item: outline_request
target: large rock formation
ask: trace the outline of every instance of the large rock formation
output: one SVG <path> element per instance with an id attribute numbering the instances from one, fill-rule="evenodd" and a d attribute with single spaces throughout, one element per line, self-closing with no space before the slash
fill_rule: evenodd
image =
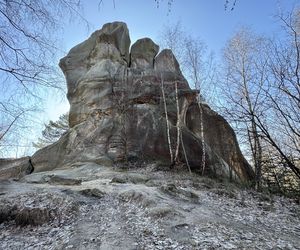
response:
<path id="1" fill-rule="evenodd" d="M 69 167 L 79 162 L 94 162 L 99 164 L 112 165 L 117 162 L 130 161 L 153 161 L 164 164 L 170 164 L 170 156 L 167 132 L 167 125 L 161 87 L 163 83 L 166 100 L 168 117 L 170 128 L 171 143 L 174 153 L 176 147 L 177 129 L 176 124 L 177 120 L 176 97 L 175 85 L 178 85 L 179 114 L 182 139 L 189 164 L 193 171 L 201 170 L 202 154 L 203 150 L 200 129 L 200 112 L 196 97 L 198 92 L 190 89 L 188 83 L 182 74 L 178 63 L 171 50 L 163 50 L 157 55 L 159 48 L 150 38 L 141 39 L 132 45 L 129 53 L 130 42 L 129 33 L 125 23 L 115 22 L 105 24 L 102 29 L 93 33 L 90 38 L 71 49 L 67 56 L 61 59 L 59 64 L 65 75 L 68 88 L 67 96 L 70 103 L 70 113 L 69 118 L 70 130 L 57 142 L 35 153 L 32 157 L 32 162 L 35 172 Z M 204 122 L 206 173 L 221 177 L 225 177 L 245 181 L 252 180 L 253 172 L 241 153 L 233 130 L 225 120 L 206 105 L 202 104 Z M 179 161 L 186 163 L 182 143 L 179 148 Z"/>

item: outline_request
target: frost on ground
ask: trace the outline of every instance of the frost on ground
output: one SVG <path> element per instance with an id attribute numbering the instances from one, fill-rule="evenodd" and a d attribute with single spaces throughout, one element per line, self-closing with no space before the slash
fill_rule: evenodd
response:
<path id="1" fill-rule="evenodd" d="M 210 179 L 183 173 L 175 173 L 150 169 L 122 171 L 111 169 L 89 164 L 81 167 L 64 170 L 33 174 L 19 181 L 4 182 L 0 184 L 0 249 L 188 249 L 300 249 L 300 210 L 299 205 L 288 199 L 280 197 L 272 197 L 247 190 L 242 190 L 229 183 L 216 182 Z M 48 181 L 54 177 L 60 180 L 59 184 Z"/>

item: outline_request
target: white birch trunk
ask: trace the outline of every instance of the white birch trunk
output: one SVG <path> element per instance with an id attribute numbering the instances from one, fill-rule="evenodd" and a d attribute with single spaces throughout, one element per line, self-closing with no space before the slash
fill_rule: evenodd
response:
<path id="1" fill-rule="evenodd" d="M 180 112 L 179 108 L 178 91 L 178 84 L 176 80 L 175 85 L 175 94 L 176 102 L 177 118 L 177 124 L 176 122 L 177 133 L 176 148 L 174 161 L 177 162 L 178 160 L 179 150 L 180 142 L 181 126 Z"/>
<path id="2" fill-rule="evenodd" d="M 202 149 L 202 158 L 201 163 L 202 171 L 202 175 L 204 175 L 205 168 L 206 162 L 206 156 L 205 143 L 204 134 L 203 117 L 203 110 L 202 106 L 200 102 L 200 92 L 198 98 L 198 104 L 200 115 L 200 133 Z"/>
<path id="3" fill-rule="evenodd" d="M 164 105 L 165 116 L 167 128 L 167 137 L 169 149 L 170 155 L 170 159 L 172 165 L 174 162 L 172 147 L 171 143 L 170 132 L 170 127 L 168 117 L 167 107 L 165 95 L 164 88 L 164 84 L 162 74 L 161 75 L 161 86 L 162 94 Z"/>

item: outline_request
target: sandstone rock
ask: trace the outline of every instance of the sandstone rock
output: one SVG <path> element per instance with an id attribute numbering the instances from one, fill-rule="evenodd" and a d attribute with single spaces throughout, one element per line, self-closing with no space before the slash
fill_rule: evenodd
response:
<path id="1" fill-rule="evenodd" d="M 51 175 L 47 176 L 44 176 L 44 180 L 51 185 L 80 185 L 82 181 L 78 179 L 69 178 L 65 176 L 55 175 Z"/>
<path id="2" fill-rule="evenodd" d="M 182 199 L 192 201 L 196 203 L 197 203 L 199 198 L 198 195 L 193 192 L 189 190 L 186 190 L 181 188 L 177 188 L 177 186 L 176 185 L 172 183 L 173 184 L 167 184 L 160 187 L 161 191 L 169 195 Z"/>
<path id="3" fill-rule="evenodd" d="M 164 80 L 169 80 L 170 74 L 171 76 L 175 75 L 175 77 L 171 80 L 182 80 L 183 77 L 180 68 L 179 64 L 175 56 L 171 50 L 169 49 L 163 49 L 158 55 L 155 59 L 155 62 L 154 67 L 157 72 L 164 75 Z"/>
<path id="4" fill-rule="evenodd" d="M 93 189 L 84 189 L 79 191 L 79 193 L 85 196 L 89 197 L 98 198 L 102 198 L 104 197 L 106 193 L 96 188 L 91 188 Z"/>
<path id="5" fill-rule="evenodd" d="M 159 218 L 166 217 L 168 216 L 173 217 L 178 214 L 174 208 L 167 206 L 159 206 L 147 210 L 148 215 L 155 218 Z"/>
<path id="6" fill-rule="evenodd" d="M 125 190 L 119 194 L 118 198 L 122 201 L 125 202 L 131 202 L 133 201 L 139 204 L 144 207 L 149 207 L 153 205 L 155 205 L 155 201 L 153 199 L 149 194 L 145 193 L 142 191 L 134 189 L 127 189 L 129 190 Z"/>
<path id="7" fill-rule="evenodd" d="M 208 146 L 213 149 L 214 154 L 223 159 L 229 166 L 227 174 L 230 178 L 234 179 L 239 178 L 243 180 L 248 180 L 253 178 L 253 172 L 251 168 L 246 160 L 243 156 L 238 145 L 235 134 L 233 130 L 224 118 L 212 110 L 210 108 L 208 105 L 202 105 L 203 111 L 203 122 L 205 141 Z M 188 129 L 200 137 L 200 129 L 199 125 L 200 119 L 200 114 L 198 105 L 194 104 L 190 106 L 186 116 L 186 122 Z"/>
<path id="8" fill-rule="evenodd" d="M 144 70 L 148 69 L 153 69 L 154 67 L 154 59 L 157 54 L 159 50 L 159 46 L 154 43 L 151 39 L 147 38 L 137 40 L 132 46 L 131 49 L 131 63 L 130 67 L 132 68 L 136 68 Z"/>
<path id="9" fill-rule="evenodd" d="M 175 153 L 177 131 L 176 124 L 177 120 L 176 97 L 175 85 L 178 85 L 179 115 L 181 122 L 182 137 L 189 164 L 193 171 L 201 171 L 202 143 L 199 129 L 200 125 L 199 108 L 196 99 L 198 92 L 190 88 L 180 69 L 178 62 L 171 50 L 163 50 L 156 56 L 159 47 L 150 39 L 146 38 L 138 40 L 131 48 L 131 53 L 129 53 L 130 40 L 126 23 L 115 22 L 104 25 L 102 29 L 93 33 L 89 39 L 71 49 L 67 56 L 60 60 L 60 66 L 66 76 L 70 106 L 69 118 L 70 130 L 56 143 L 38 151 L 31 157 L 35 172 L 51 170 L 61 168 L 69 168 L 81 162 L 89 162 L 112 165 L 119 162 L 127 164 L 131 161 L 140 162 L 155 162 L 164 165 L 170 164 L 170 156 L 167 135 L 167 125 L 161 86 L 163 82 L 170 127 L 170 133 L 172 148 Z M 239 181 L 251 181 L 254 175 L 253 171 L 241 153 L 233 130 L 225 120 L 207 106 L 202 105 L 204 116 L 206 167 L 205 173 L 214 176 L 233 179 Z M 182 145 L 180 145 L 179 156 L 179 161 L 185 164 L 185 159 Z"/>
<path id="10" fill-rule="evenodd" d="M 13 159 L 3 159 L 5 158 L 0 159 L 0 180 L 2 180 L 12 178 L 20 178 L 24 176 L 25 175 L 32 173 L 34 169 L 33 165 L 32 165 L 30 157 L 21 157 L 23 158 Z"/>
<path id="11" fill-rule="evenodd" d="M 121 22 L 116 22 L 112 23 L 108 23 L 103 26 L 101 30 L 95 31 L 90 38 L 71 49 L 67 56 L 61 59 L 60 64 L 59 64 L 63 71 L 66 77 L 68 88 L 68 97 L 72 99 L 73 92 L 82 77 L 98 62 L 102 59 L 109 59 L 113 61 L 118 61 L 127 64 L 129 61 L 129 50 L 130 42 L 129 33 L 126 24 Z"/>
<path id="12" fill-rule="evenodd" d="M 124 175 L 119 175 L 112 178 L 111 183 L 131 183 L 136 184 L 145 183 L 150 180 L 149 179 L 149 178 L 145 176 L 137 174 L 122 174 Z"/>

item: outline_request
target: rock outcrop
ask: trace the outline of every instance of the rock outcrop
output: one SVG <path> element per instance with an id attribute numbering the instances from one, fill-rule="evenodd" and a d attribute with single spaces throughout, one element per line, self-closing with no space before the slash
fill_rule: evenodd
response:
<path id="1" fill-rule="evenodd" d="M 58 142 L 36 152 L 32 157 L 32 161 L 35 172 L 69 167 L 79 162 L 93 162 L 98 164 L 111 165 L 117 162 L 138 161 L 143 162 L 154 161 L 160 164 L 170 164 L 170 156 L 167 132 L 167 125 L 161 87 L 163 83 L 166 100 L 171 142 L 174 153 L 176 147 L 177 127 L 176 91 L 175 87 L 176 83 L 178 88 L 179 113 L 182 138 L 188 161 L 192 171 L 201 171 L 202 154 L 203 150 L 200 131 L 200 112 L 196 97 L 198 92 L 190 89 L 189 85 L 181 72 L 180 67 L 171 50 L 163 50 L 157 55 L 159 48 L 150 38 L 144 38 L 139 40 L 131 46 L 129 53 L 130 41 L 129 33 L 125 23 L 115 22 L 105 24 L 102 29 L 93 33 L 90 38 L 71 49 L 67 56 L 61 59 L 60 66 L 66 78 L 68 89 L 67 97 L 70 103 L 69 121 L 70 129 Z M 216 176 L 245 181 L 253 179 L 253 171 L 241 153 L 233 130 L 225 120 L 203 103 L 205 145 L 206 173 Z M 186 163 L 182 143 L 179 148 L 179 162 Z"/>
<path id="2" fill-rule="evenodd" d="M 141 249 L 299 249 L 299 239 L 300 211 L 299 204 L 281 196 L 272 196 L 246 189 L 232 183 L 220 181 L 196 174 L 190 174 L 184 170 L 172 171 L 159 170 L 153 171 L 153 163 L 144 168 L 133 168 L 125 171 L 92 163 L 83 163 L 72 168 L 35 173 L 25 176 L 19 182 L 11 181 L 0 182 L 0 249 L 82 249 L 95 250 L 120 249 L 124 250 Z"/>
<path id="3" fill-rule="evenodd" d="M 11 178 L 20 178 L 33 172 L 34 170 L 30 157 L 21 157 L 23 158 L 13 159 L 9 159 L 11 158 L 5 159 L 0 159 L 0 181 L 5 180 Z"/>

